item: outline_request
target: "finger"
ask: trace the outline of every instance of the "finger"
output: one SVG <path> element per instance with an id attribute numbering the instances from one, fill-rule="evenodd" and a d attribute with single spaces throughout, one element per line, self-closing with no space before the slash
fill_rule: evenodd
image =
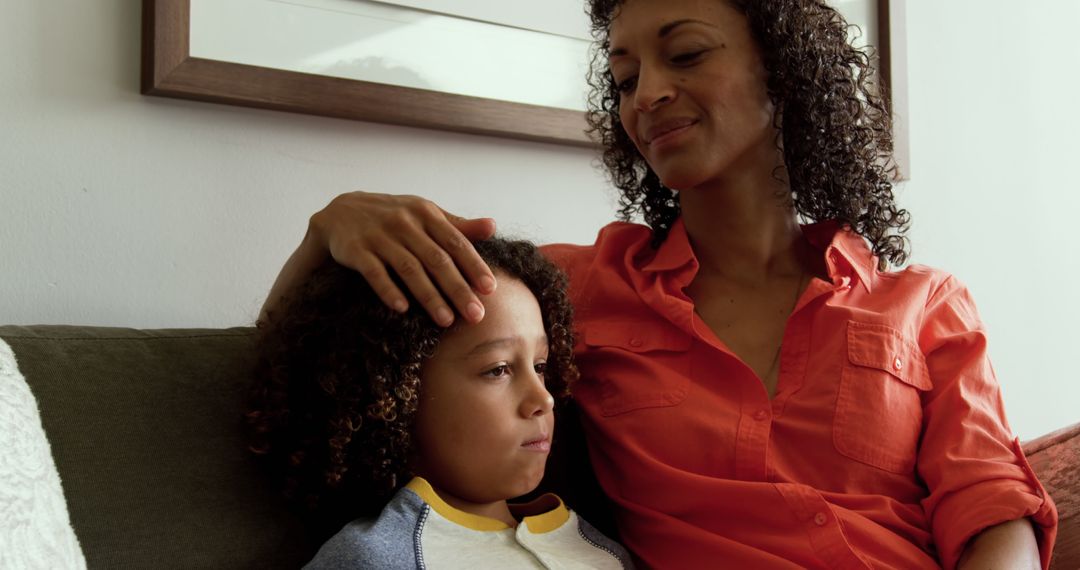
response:
<path id="1" fill-rule="evenodd" d="M 496 225 L 494 219 L 490 218 L 477 218 L 467 219 L 446 213 L 447 218 L 450 222 L 455 227 L 471 241 L 477 241 L 490 238 L 496 233 Z"/>
<path id="2" fill-rule="evenodd" d="M 348 263 L 342 263 L 355 270 L 361 274 L 382 302 L 399 313 L 405 313 L 409 307 L 407 298 L 390 276 L 383 261 L 373 254 L 365 251 L 349 257 Z"/>
<path id="3" fill-rule="evenodd" d="M 495 221 L 490 218 L 481 218 L 468 220 L 446 213 L 448 224 L 435 222 L 427 229 L 435 240 L 451 257 L 467 281 L 481 294 L 490 294 L 495 291 L 497 284 L 495 276 L 487 264 L 477 253 L 472 242 L 490 238 L 495 233 Z"/>
<path id="4" fill-rule="evenodd" d="M 433 279 L 444 296 L 468 322 L 477 323 L 484 317 L 484 307 L 460 271 L 457 262 L 445 248 L 424 233 L 407 234 L 402 237 L 404 244 L 422 263 L 429 277 Z M 458 233 L 456 239 L 468 248 L 468 252 L 483 264 L 470 243 Z M 485 263 L 484 269 L 490 272 Z"/>
<path id="5" fill-rule="evenodd" d="M 377 249 L 383 261 L 395 271 L 415 298 L 436 323 L 444 327 L 452 325 L 454 319 L 454 314 L 440 292 L 429 277 L 422 261 L 403 246 L 395 242 L 387 242 Z"/>
<path id="6" fill-rule="evenodd" d="M 365 246 L 363 240 L 353 239 L 348 241 L 340 240 L 332 240 L 327 246 L 330 255 L 337 263 L 350 268 L 361 274 L 379 298 L 387 305 L 396 311 L 403 312 L 408 309 L 408 301 L 406 296 L 392 279 L 386 269 L 386 264 L 373 252 Z"/>

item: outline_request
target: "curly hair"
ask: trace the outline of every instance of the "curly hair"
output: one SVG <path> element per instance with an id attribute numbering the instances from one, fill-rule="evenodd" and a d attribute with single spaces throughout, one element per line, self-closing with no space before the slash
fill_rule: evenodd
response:
<path id="1" fill-rule="evenodd" d="M 908 256 L 907 232 L 911 215 L 895 205 L 892 184 L 896 171 L 893 154 L 892 127 L 888 104 L 880 92 L 870 55 L 848 43 L 848 25 L 842 16 L 823 0 L 722 0 L 744 13 L 767 70 L 767 91 L 778 111 L 774 120 L 777 147 L 782 151 L 793 206 L 798 214 L 811 221 L 835 220 L 869 240 L 875 256 L 901 266 Z M 589 132 L 603 147 L 602 161 L 612 182 L 621 191 L 619 217 L 627 221 L 639 212 L 653 231 L 653 247 L 658 247 L 681 212 L 677 194 L 664 185 L 638 152 L 619 120 L 620 93 L 609 68 L 610 26 L 624 0 L 588 0 L 594 45 L 588 80 L 590 88 L 588 118 Z"/>
<path id="2" fill-rule="evenodd" d="M 330 261 L 319 269 L 261 325 L 256 338 L 257 362 L 247 419 L 251 451 L 264 456 L 285 486 L 285 494 L 309 513 L 318 512 L 333 532 L 350 519 L 377 514 L 395 491 L 412 477 L 409 464 L 413 447 L 411 430 L 420 402 L 422 364 L 433 355 L 444 332 L 412 298 L 409 311 L 400 314 L 385 306 L 360 274 Z M 529 242 L 495 238 L 476 243 L 476 250 L 492 269 L 523 283 L 538 300 L 550 348 L 545 377 L 546 386 L 560 404 L 569 397 L 569 385 L 579 377 L 573 361 L 572 309 L 566 292 L 567 278 Z"/>

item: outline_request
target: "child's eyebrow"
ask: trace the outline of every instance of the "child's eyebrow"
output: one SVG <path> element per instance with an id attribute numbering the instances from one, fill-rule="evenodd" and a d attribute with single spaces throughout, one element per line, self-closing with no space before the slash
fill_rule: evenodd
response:
<path id="1" fill-rule="evenodd" d="M 510 336 L 493 339 L 483 342 L 473 347 L 465 356 L 468 357 L 490 350 L 504 346 L 524 343 L 524 339 L 520 336 Z M 537 338 L 537 344 L 545 346 L 549 343 L 546 335 L 542 335 Z"/>

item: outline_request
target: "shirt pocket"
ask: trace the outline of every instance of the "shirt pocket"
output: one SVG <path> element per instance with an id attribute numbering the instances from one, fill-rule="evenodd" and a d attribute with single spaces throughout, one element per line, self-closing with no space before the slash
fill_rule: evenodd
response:
<path id="1" fill-rule="evenodd" d="M 888 326 L 849 321 L 847 331 L 847 359 L 842 368 L 833 429 L 833 441 L 838 452 L 856 461 L 895 473 L 910 473 L 914 469 L 922 425 L 921 392 L 931 390 L 932 386 L 923 354 L 917 345 L 904 337 L 899 331 Z"/>
<path id="2" fill-rule="evenodd" d="M 596 380 L 600 414 L 607 417 L 642 409 L 676 406 L 686 399 L 688 384 L 688 352 L 692 342 L 690 335 L 667 323 L 610 322 L 590 326 L 584 332 L 584 343 L 587 347 L 586 364 L 581 370 Z"/>

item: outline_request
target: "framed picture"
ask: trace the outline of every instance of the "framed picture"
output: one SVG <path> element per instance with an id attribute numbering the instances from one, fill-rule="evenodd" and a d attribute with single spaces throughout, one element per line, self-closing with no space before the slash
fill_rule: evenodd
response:
<path id="1" fill-rule="evenodd" d="M 382 0 L 144 0 L 142 93 L 385 123 L 586 146 L 590 143 L 584 132 L 585 73 L 590 38 L 581 0 Z M 907 173 L 906 100 L 903 0 L 834 0 L 838 9 L 860 27 L 877 51 L 896 120 L 896 152 L 903 174 Z"/>
<path id="2" fill-rule="evenodd" d="M 402 0 L 398 2 L 363 0 L 144 0 L 142 93 L 353 119 L 585 146 L 591 144 L 584 132 L 584 72 L 589 42 L 583 33 L 567 34 L 574 25 L 551 16 L 560 12 L 585 21 L 578 0 L 547 0 L 527 3 L 490 0 Z M 538 22 L 526 30 L 517 15 L 526 4 L 525 14 Z M 556 5 L 568 3 L 578 10 L 552 10 Z"/>
<path id="3" fill-rule="evenodd" d="M 910 152 L 908 130 L 907 68 L 906 27 L 906 0 L 832 0 L 833 6 L 838 9 L 852 26 L 850 34 L 855 46 L 868 46 L 874 52 L 884 94 L 888 101 L 893 122 L 894 138 L 894 156 L 898 169 L 898 177 L 902 180 L 910 179 Z"/>

